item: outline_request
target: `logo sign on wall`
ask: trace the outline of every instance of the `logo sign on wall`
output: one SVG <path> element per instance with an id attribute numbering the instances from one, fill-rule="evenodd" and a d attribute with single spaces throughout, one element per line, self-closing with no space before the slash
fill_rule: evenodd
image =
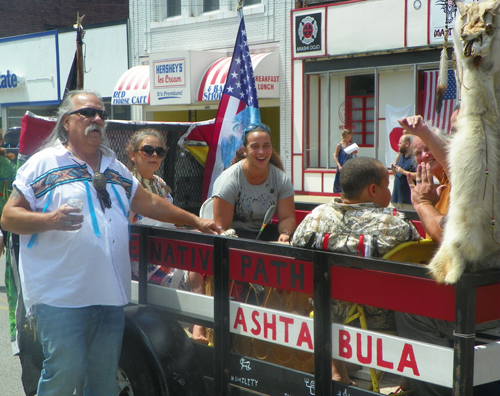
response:
<path id="1" fill-rule="evenodd" d="M 324 56 L 326 53 L 326 8 L 312 9 L 299 9 L 292 11 L 292 22 L 293 58 L 302 58 L 318 56 Z"/>
<path id="2" fill-rule="evenodd" d="M 322 13 L 316 13 L 314 14 L 295 16 L 295 51 L 298 55 L 311 52 L 322 51 L 324 43 L 322 41 Z"/>
<path id="3" fill-rule="evenodd" d="M 151 97 L 151 105 L 170 104 L 184 104 L 190 102 L 189 85 L 189 69 L 187 57 L 174 57 L 168 58 L 150 59 L 151 74 L 153 78 Z"/>
<path id="4" fill-rule="evenodd" d="M 448 41 L 452 43 L 453 39 L 452 33 L 455 24 L 457 9 L 454 1 L 450 0 L 432 0 L 431 3 L 430 13 L 431 13 L 430 19 L 429 44 L 441 44 L 443 43 L 446 27 L 448 27 L 449 31 Z M 479 0 L 461 0 L 465 3 L 477 3 Z"/>

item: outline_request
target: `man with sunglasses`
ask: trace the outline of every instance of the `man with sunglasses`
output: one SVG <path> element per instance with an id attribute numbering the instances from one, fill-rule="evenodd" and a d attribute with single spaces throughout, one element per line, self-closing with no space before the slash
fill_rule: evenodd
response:
<path id="1" fill-rule="evenodd" d="M 3 211 L 2 226 L 6 229 L 20 235 L 20 272 L 25 305 L 28 312 L 35 320 L 37 335 L 43 347 L 45 357 L 37 395 L 72 395 L 78 382 L 82 381 L 85 394 L 102 395 L 118 395 L 116 376 L 124 325 L 123 307 L 130 300 L 130 261 L 128 251 L 128 212 L 132 210 L 159 221 L 190 225 L 203 232 L 217 233 L 218 229 L 212 220 L 204 220 L 175 206 L 142 188 L 126 167 L 116 159 L 114 152 L 101 144 L 104 137 L 106 114 L 101 97 L 94 91 L 72 91 L 67 94 L 61 105 L 56 126 L 42 149 L 30 158 L 19 170 L 14 190 Z M 68 200 L 75 192 L 84 198 L 83 210 L 67 205 Z"/>

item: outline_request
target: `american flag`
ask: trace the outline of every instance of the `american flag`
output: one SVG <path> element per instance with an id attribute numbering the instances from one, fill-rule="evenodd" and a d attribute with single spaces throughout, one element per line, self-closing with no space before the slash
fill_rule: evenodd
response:
<path id="1" fill-rule="evenodd" d="M 228 167 L 237 149 L 241 147 L 244 130 L 247 125 L 260 122 L 260 114 L 258 106 L 257 92 L 248 44 L 242 9 L 238 13 L 240 24 L 231 63 L 218 110 L 211 142 L 204 171 L 203 192 L 203 200 L 211 196 L 213 184 L 222 171 Z"/>
<path id="2" fill-rule="evenodd" d="M 457 90 L 454 70 L 448 70 L 448 85 L 445 93 L 443 105 L 440 114 L 437 114 L 436 109 L 436 95 L 438 83 L 439 71 L 432 71 L 424 72 L 425 86 L 424 112 L 423 116 L 425 121 L 430 123 L 430 124 L 443 130 L 449 135 L 451 129 L 450 118 L 457 103 Z"/>

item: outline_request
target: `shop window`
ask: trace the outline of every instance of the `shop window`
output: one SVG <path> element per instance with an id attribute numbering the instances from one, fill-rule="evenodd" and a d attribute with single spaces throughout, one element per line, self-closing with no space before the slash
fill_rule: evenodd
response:
<path id="1" fill-rule="evenodd" d="M 172 17 L 180 16 L 181 14 L 181 0 L 168 0 L 167 3 L 167 18 Z"/>
<path id="2" fill-rule="evenodd" d="M 209 12 L 219 10 L 219 0 L 203 0 L 203 12 Z"/>
<path id="3" fill-rule="evenodd" d="M 361 147 L 374 147 L 374 74 L 367 75 L 347 76 L 345 83 L 346 92 L 345 97 L 345 121 L 346 127 L 350 129 L 353 133 L 353 142 L 358 144 Z"/>
<path id="4" fill-rule="evenodd" d="M 304 90 L 305 95 L 304 110 L 304 168 L 329 169 L 336 169 L 336 164 L 333 158 L 333 153 L 341 139 L 341 132 L 347 127 L 353 131 L 353 141 L 361 147 L 374 147 L 375 135 L 375 119 L 374 74 L 347 76 L 340 73 L 326 73 L 306 75 Z"/>
<path id="5" fill-rule="evenodd" d="M 247 6 L 252 5 L 259 4 L 263 1 L 259 0 L 243 0 L 243 6 Z"/>

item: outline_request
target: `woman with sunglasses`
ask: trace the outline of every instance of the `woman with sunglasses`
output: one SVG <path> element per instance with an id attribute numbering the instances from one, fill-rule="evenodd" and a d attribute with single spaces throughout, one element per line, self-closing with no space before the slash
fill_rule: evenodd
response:
<path id="1" fill-rule="evenodd" d="M 171 189 L 155 172 L 160 168 L 162 161 L 166 154 L 165 141 L 161 133 L 155 130 L 148 129 L 136 132 L 130 137 L 126 147 L 126 151 L 129 156 L 129 161 L 127 165 L 142 186 L 147 190 L 166 199 L 171 203 L 173 202 L 171 194 Z M 147 223 L 141 215 L 136 213 L 133 218 L 133 222 L 141 221 L 141 223 Z"/>
<path id="2" fill-rule="evenodd" d="M 264 124 L 251 124 L 246 128 L 242 145 L 231 162 L 232 166 L 222 173 L 214 184 L 214 202 L 213 206 L 214 222 L 224 230 L 234 228 L 238 236 L 255 239 L 261 229 L 266 212 L 274 204 L 279 222 L 278 227 L 266 227 L 260 239 L 267 240 L 278 240 L 282 242 L 288 242 L 290 236 L 294 231 L 296 227 L 294 197 L 294 189 L 284 170 L 280 157 L 273 149 L 269 127 Z"/>
<path id="3" fill-rule="evenodd" d="M 141 185 L 147 190 L 173 203 L 170 187 L 155 173 L 159 168 L 166 154 L 165 141 L 161 133 L 152 129 L 137 131 L 130 137 L 126 147 L 129 157 L 128 166 Z M 147 278 L 149 283 L 204 294 L 204 283 L 202 277 L 199 273 L 185 271 L 173 268 L 166 268 L 158 265 L 148 264 L 148 271 Z M 138 213 L 131 213 L 131 222 L 171 228 L 174 224 L 163 223 L 143 217 Z M 192 328 L 193 339 L 199 342 L 208 343 L 204 331 L 204 327 L 196 325 Z M 139 267 L 137 261 L 131 261 L 133 274 L 138 278 Z"/>

